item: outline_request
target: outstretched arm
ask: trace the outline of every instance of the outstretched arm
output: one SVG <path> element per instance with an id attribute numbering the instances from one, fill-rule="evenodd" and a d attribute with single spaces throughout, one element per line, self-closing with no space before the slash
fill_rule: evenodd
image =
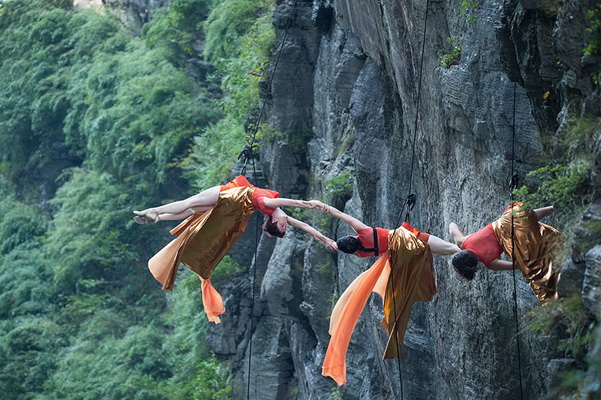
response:
<path id="1" fill-rule="evenodd" d="M 284 198 L 270 198 L 264 197 L 264 204 L 268 207 L 275 209 L 279 207 L 290 207 L 303 208 L 314 209 L 321 207 L 313 201 L 296 200 L 292 199 Z"/>
<path id="2" fill-rule="evenodd" d="M 539 220 L 548 215 L 554 212 L 555 210 L 554 206 L 550 205 L 552 206 L 542 207 L 544 208 L 535 209 L 534 212 L 536 216 L 537 220 Z"/>
<path id="3" fill-rule="evenodd" d="M 338 249 L 335 241 L 325 236 L 311 226 L 303 222 L 288 216 L 287 219 L 289 224 L 294 227 L 304 230 L 308 235 L 313 237 L 325 246 L 330 250 L 337 251 Z"/>
<path id="4" fill-rule="evenodd" d="M 454 254 L 462 250 L 455 244 L 450 243 L 434 235 L 430 235 L 428 243 L 433 254 L 440 255 L 449 255 Z"/>
<path id="5" fill-rule="evenodd" d="M 512 262 L 498 259 L 494 260 L 491 264 L 487 266 L 488 269 L 495 270 L 512 270 L 513 268 L 513 264 Z"/>
<path id="6" fill-rule="evenodd" d="M 355 230 L 357 232 L 364 229 L 370 228 L 362 222 L 355 218 L 333 207 L 323 203 L 317 200 L 312 200 L 308 202 L 313 204 L 315 208 L 327 213 L 328 213 L 334 217 L 338 218 Z"/>

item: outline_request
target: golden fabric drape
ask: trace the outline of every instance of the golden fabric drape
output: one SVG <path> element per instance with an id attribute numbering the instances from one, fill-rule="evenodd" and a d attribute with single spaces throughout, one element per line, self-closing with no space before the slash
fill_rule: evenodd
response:
<path id="1" fill-rule="evenodd" d="M 390 233 L 389 239 L 389 249 L 391 270 L 386 289 L 386 295 L 384 299 L 384 317 L 382 324 L 388 332 L 389 338 L 383 359 L 396 358 L 401 358 L 401 349 L 412 306 L 415 301 L 430 301 L 437 292 L 434 276 L 432 256 L 428 243 L 424 243 L 406 229 L 400 228 Z"/>
<path id="2" fill-rule="evenodd" d="M 496 237 L 506 254 L 513 257 L 516 266 L 522 273 L 525 279 L 529 284 L 540 301 L 544 302 L 549 299 L 558 297 L 557 286 L 560 276 L 560 265 L 556 265 L 556 260 L 557 253 L 561 246 L 561 233 L 556 229 L 538 221 L 534 212 L 520 207 L 513 207 L 514 238 L 515 248 L 512 255 L 512 210 L 507 210 L 499 219 L 492 223 L 493 228 Z"/>
<path id="3" fill-rule="evenodd" d="M 250 216 L 253 212 L 252 201 L 253 187 L 244 186 L 224 190 L 220 192 L 218 201 L 212 209 L 203 213 L 192 215 L 170 232 L 177 237 L 151 258 L 148 263 L 149 268 L 154 277 L 162 284 L 164 290 L 172 289 L 180 261 L 201 277 L 203 293 L 203 303 L 210 320 L 219 321 L 215 314 L 223 308 L 221 300 L 219 295 L 212 286 L 209 279 L 212 272 L 246 228 Z"/>
<path id="4" fill-rule="evenodd" d="M 331 338 L 323 363 L 322 375 L 331 377 L 340 385 L 346 384 L 346 355 L 351 336 L 358 320 L 372 292 L 384 297 L 384 308 L 385 316 L 382 324 L 390 336 L 384 358 L 400 357 L 395 341 L 397 337 L 400 349 L 413 302 L 418 301 L 429 301 L 437 293 L 432 262 L 432 255 L 427 244 L 418 239 L 414 234 L 403 228 L 399 228 L 389 233 L 389 251 L 381 256 L 372 266 L 353 281 L 338 300 L 331 316 L 329 333 Z M 393 270 L 395 274 L 394 279 L 389 276 Z"/>

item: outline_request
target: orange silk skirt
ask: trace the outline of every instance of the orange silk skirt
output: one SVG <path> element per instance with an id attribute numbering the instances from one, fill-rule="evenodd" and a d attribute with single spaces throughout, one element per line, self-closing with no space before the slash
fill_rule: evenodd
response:
<path id="1" fill-rule="evenodd" d="M 226 189 L 220 192 L 218 201 L 212 209 L 189 217 L 170 232 L 177 237 L 150 259 L 148 263 L 149 268 L 154 277 L 163 285 L 163 290 L 171 290 L 177 273 L 178 266 L 180 261 L 199 276 L 202 283 L 202 294 L 204 307 L 210 321 L 220 323 L 219 315 L 225 311 L 221 297 L 211 284 L 209 279 L 212 272 L 245 230 L 250 216 L 253 212 L 252 201 L 254 187 L 245 186 Z"/>
<path id="2" fill-rule="evenodd" d="M 400 350 L 414 301 L 429 301 L 437 293 L 432 262 L 432 255 L 428 243 L 421 240 L 415 234 L 401 227 L 389 233 L 389 251 L 384 254 L 366 271 L 361 274 L 352 282 L 339 299 L 332 313 L 329 331 L 331 338 L 323 364 L 322 375 L 331 377 L 340 385 L 346 384 L 346 355 L 351 336 L 358 320 L 372 292 L 380 295 L 384 300 L 384 319 L 381 321 L 389 336 L 384 358 L 401 358 Z"/>
<path id="3" fill-rule="evenodd" d="M 513 213 L 514 236 L 515 250 L 512 249 L 512 210 L 508 210 L 497 220 L 492 224 L 495 235 L 507 255 L 512 256 L 516 266 L 521 272 L 540 301 L 544 302 L 552 298 L 557 298 L 557 286 L 560 276 L 561 265 L 556 262 L 557 254 L 562 241 L 560 232 L 556 229 L 538 221 L 534 212 L 526 210 L 521 207 L 515 207 Z"/>

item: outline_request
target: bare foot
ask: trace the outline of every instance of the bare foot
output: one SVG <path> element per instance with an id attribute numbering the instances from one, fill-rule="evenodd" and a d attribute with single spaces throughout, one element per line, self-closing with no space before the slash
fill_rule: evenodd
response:
<path id="1" fill-rule="evenodd" d="M 155 208 L 151 208 L 141 211 L 133 211 L 134 214 L 138 216 L 143 217 L 154 222 L 158 222 L 158 217 L 159 215 Z"/>

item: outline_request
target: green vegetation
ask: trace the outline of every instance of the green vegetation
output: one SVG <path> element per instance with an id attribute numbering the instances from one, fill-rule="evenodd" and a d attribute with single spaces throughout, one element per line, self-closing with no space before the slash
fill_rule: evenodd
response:
<path id="1" fill-rule="evenodd" d="M 569 122 L 563 130 L 545 139 L 545 152 L 549 165 L 533 171 L 526 176 L 526 185 L 514 192 L 515 197 L 533 208 L 552 204 L 559 208 L 552 218 L 556 221 L 552 224 L 562 230 L 566 237 L 571 237 L 576 226 L 580 224 L 583 232 L 577 241 L 572 242 L 570 248 L 563 248 L 562 253 L 583 254 L 598 243 L 601 226 L 597 221 L 589 221 L 585 224 L 581 220 L 583 208 L 590 203 L 593 190 L 590 179 L 593 159 L 591 153 L 601 125 L 601 118 L 578 118 Z M 574 363 L 561 374 L 560 381 L 551 388 L 557 398 L 580 398 L 587 370 L 592 362 L 587 355 L 594 341 L 594 334 L 598 316 L 590 315 L 584 307 L 579 287 L 573 288 L 571 293 L 565 291 L 559 294 L 564 297 L 536 308 L 529 313 L 527 325 L 530 329 L 548 334 L 557 339 L 557 358 L 572 358 Z"/>
<path id="2" fill-rule="evenodd" d="M 524 186 L 514 192 L 515 197 L 532 208 L 553 204 L 559 211 L 556 216 L 560 229 L 573 225 L 575 218 L 578 218 L 585 204 L 589 203 L 592 190 L 589 181 L 592 163 L 592 157 L 590 153 L 596 136 L 601 128 L 601 119 L 595 118 L 580 118 L 570 122 L 565 130 L 555 138 L 548 138 L 547 151 L 550 165 L 532 171 L 526 175 Z"/>
<path id="3" fill-rule="evenodd" d="M 275 38 L 275 34 L 270 20 L 273 0 L 227 0 L 216 4 L 204 24 L 207 34 L 207 40 L 204 53 L 207 58 L 215 63 L 216 69 L 212 77 L 213 82 L 218 82 L 225 95 L 215 102 L 227 117 L 221 120 L 206 131 L 206 137 L 200 137 L 184 164 L 188 172 L 187 176 L 199 189 L 211 186 L 228 176 L 239 153 L 249 141 L 247 135 L 253 133 L 256 127 L 247 121 L 257 118 L 259 99 L 259 84 L 267 79 L 267 68 Z M 261 126 L 260 131 L 268 132 L 270 128 Z M 211 154 L 207 154 L 207 147 L 214 148 Z"/>
<path id="4" fill-rule="evenodd" d="M 354 177 L 349 171 L 345 171 L 336 176 L 325 181 L 324 190 L 324 202 L 340 209 L 352 196 L 354 181 Z M 292 212 L 292 217 L 301 220 L 305 221 L 323 233 L 328 232 L 334 219 L 330 214 L 316 213 L 306 209 L 295 208 Z"/>
<path id="5" fill-rule="evenodd" d="M 462 0 L 460 7 L 461 7 L 461 13 L 465 15 L 467 15 L 467 17 L 466 21 L 470 23 L 475 21 L 476 20 L 475 11 L 479 9 L 480 7 L 480 1 L 474 0 Z"/>
<path id="6" fill-rule="evenodd" d="M 449 69 L 452 65 L 457 65 L 461 58 L 461 48 L 462 38 L 453 36 L 449 36 L 447 39 L 447 48 L 446 52 L 439 55 L 439 59 L 442 66 Z"/>
<path id="7" fill-rule="evenodd" d="M 552 334 L 558 336 L 557 349 L 563 358 L 574 358 L 574 366 L 561 374 L 559 386 L 556 390 L 562 395 L 572 395 L 580 393 L 584 383 L 588 361 L 586 356 L 594 342 L 594 332 L 596 325 L 594 317 L 588 314 L 582 303 L 582 298 L 579 293 L 568 297 L 558 299 L 537 307 L 528 314 L 528 326 L 531 330 L 544 332 L 546 334 Z"/>
<path id="8" fill-rule="evenodd" d="M 542 205 L 554 205 L 563 212 L 576 208 L 580 208 L 586 202 L 586 187 L 588 179 L 589 165 L 582 163 L 578 163 L 570 166 L 559 164 L 543 167 L 530 172 L 526 176 L 527 179 L 531 179 L 533 183 L 528 186 L 523 186 L 514 192 L 515 197 L 531 208 L 535 208 Z"/>
<path id="9" fill-rule="evenodd" d="M 325 196 L 331 201 L 337 198 L 341 199 L 345 202 L 351 198 L 354 185 L 354 176 L 350 172 L 346 171 L 336 177 L 326 180 L 325 185 Z"/>
<path id="10" fill-rule="evenodd" d="M 161 48 L 149 49 L 143 40 L 130 38 L 119 27 L 117 22 L 91 12 L 78 13 L 50 7 L 46 2 L 14 0 L 6 3 L 0 17 L 0 25 L 8 27 L 1 32 L 0 59 L 0 85 L 4 101 L 0 110 L 0 147 L 12 150 L 3 155 L 1 173 L 18 186 L 26 186 L 38 176 L 48 179 L 48 175 L 58 164 L 79 165 L 85 160 L 88 167 L 106 172 L 144 193 L 156 194 L 161 184 L 180 176 L 176 161 L 206 123 L 216 119 L 217 113 L 212 110 L 201 87 L 166 58 Z M 156 181 L 150 182 L 140 177 L 153 176 Z"/>
<path id="11" fill-rule="evenodd" d="M 328 400 L 340 400 L 342 399 L 342 395 L 340 392 L 339 387 L 334 387 L 336 388 L 331 389 L 330 396 L 329 394 Z"/>
<path id="12" fill-rule="evenodd" d="M 204 50 L 205 55 L 209 60 L 228 59 L 237 54 L 243 53 L 244 42 L 248 40 L 248 33 L 255 28 L 263 24 L 265 21 L 257 22 L 256 17 L 258 15 L 269 18 L 266 12 L 273 3 L 261 0 L 224 0 L 214 7 L 204 24 L 207 43 Z"/>
<path id="13" fill-rule="evenodd" d="M 225 283 L 229 281 L 234 277 L 239 276 L 247 271 L 237 263 L 234 259 L 229 256 L 225 256 L 219 264 L 211 276 L 211 280 L 214 285 L 219 285 Z"/>
<path id="14" fill-rule="evenodd" d="M 314 270 L 319 274 L 324 275 L 331 275 L 332 273 L 332 266 L 330 262 L 325 262 L 321 264 Z"/>
<path id="15" fill-rule="evenodd" d="M 587 11 L 587 17 L 589 21 L 589 25 L 586 29 L 587 32 L 591 34 L 591 36 L 587 44 L 584 49 L 584 54 L 589 56 L 594 55 L 599 55 L 601 52 L 601 3 L 598 3 L 591 9 Z"/>
<path id="16" fill-rule="evenodd" d="M 217 123 L 207 128 L 202 135 L 194 138 L 195 143 L 189 155 L 181 164 L 185 171 L 185 176 L 191 180 L 197 188 L 202 189 L 210 187 L 230 176 L 230 172 L 236 163 L 238 155 L 243 148 L 245 134 L 243 125 L 238 123 L 230 116 L 227 116 Z"/>
<path id="17" fill-rule="evenodd" d="M 248 1 L 174 0 L 170 8 L 156 11 L 138 39 L 127 33 L 115 19 L 90 11 L 73 11 L 70 0 L 0 0 L 0 266 L 0 398 L 20 399 L 228 399 L 232 397 L 228 364 L 215 360 L 203 343 L 207 322 L 201 304 L 198 277 L 189 271 L 180 272 L 174 293 L 162 292 L 147 270 L 146 260 L 166 242 L 165 226 L 137 226 L 131 222 L 131 210 L 181 197 L 193 190 L 191 184 L 211 186 L 228 177 L 231 166 L 244 142 L 244 119 L 257 113 L 259 81 L 263 80 L 274 37 L 269 18 L 271 1 Z M 245 271 L 228 257 L 219 266 L 212 280 L 217 285 Z M 201 59 L 199 43 L 207 35 L 206 61 L 193 77 L 189 72 L 190 59 Z M 232 27 L 228 14 L 240 11 Z M 219 29 L 230 39 L 223 42 Z"/>
<path id="18" fill-rule="evenodd" d="M 167 9 L 160 9 L 153 12 L 153 18 L 151 23 L 145 24 L 142 31 L 147 47 L 154 49 L 160 49 L 167 58 L 174 63 L 181 64 L 186 56 L 197 56 L 196 45 L 199 33 L 205 20 L 212 2 L 211 0 L 177 0 Z"/>
<path id="19" fill-rule="evenodd" d="M 312 131 L 308 130 L 302 131 L 294 131 L 288 133 L 288 142 L 292 148 L 296 152 L 302 152 L 305 148 L 308 141 L 310 141 L 313 136 Z"/>

